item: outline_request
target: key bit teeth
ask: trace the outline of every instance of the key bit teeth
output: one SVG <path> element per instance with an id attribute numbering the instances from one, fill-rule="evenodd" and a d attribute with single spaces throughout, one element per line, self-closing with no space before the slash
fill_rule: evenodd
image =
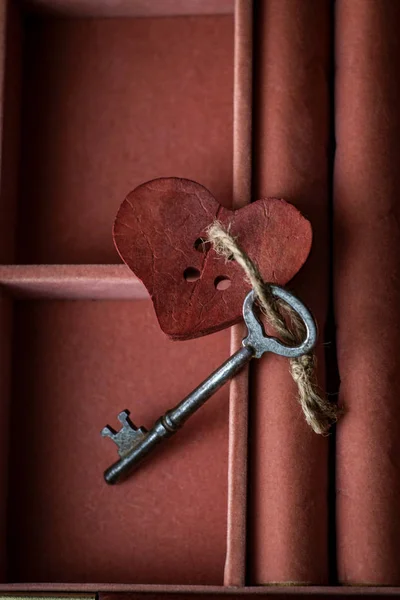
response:
<path id="1" fill-rule="evenodd" d="M 107 425 L 102 429 L 101 433 L 102 437 L 108 437 L 112 439 L 113 439 L 117 432 L 111 427 L 112 426 Z"/>
<path id="2" fill-rule="evenodd" d="M 128 428 L 135 428 L 135 427 L 130 418 L 130 411 L 127 409 L 119 413 L 117 417 L 123 428 L 127 427 Z"/>
<path id="3" fill-rule="evenodd" d="M 129 417 L 130 413 L 127 409 L 118 414 L 118 419 L 122 425 L 121 429 L 117 431 L 107 424 L 101 432 L 101 436 L 111 438 L 117 446 L 119 456 L 122 458 L 139 443 L 145 438 L 148 432 L 144 427 L 136 427 Z"/>

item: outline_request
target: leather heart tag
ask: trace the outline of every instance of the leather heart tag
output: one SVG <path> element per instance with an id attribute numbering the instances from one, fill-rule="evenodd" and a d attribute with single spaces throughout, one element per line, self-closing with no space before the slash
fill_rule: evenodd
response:
<path id="1" fill-rule="evenodd" d="M 116 218 L 113 232 L 115 245 L 122 259 L 142 281 L 150 294 L 161 329 L 172 339 L 184 340 L 201 336 L 220 330 L 241 321 L 243 300 L 250 288 L 239 265 L 220 256 L 204 241 L 206 228 L 216 219 L 227 226 L 251 259 L 256 262 L 265 281 L 281 285 L 289 281 L 303 265 L 310 251 L 312 238 L 311 225 L 295 207 L 280 199 L 262 199 L 238 210 L 233 211 L 223 208 L 206 188 L 192 181 L 178 178 L 161 178 L 143 184 L 130 193 L 121 205 Z"/>

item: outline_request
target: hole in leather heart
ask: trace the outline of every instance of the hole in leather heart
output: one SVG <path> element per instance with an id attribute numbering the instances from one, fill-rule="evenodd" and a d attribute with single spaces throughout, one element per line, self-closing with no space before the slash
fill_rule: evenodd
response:
<path id="1" fill-rule="evenodd" d="M 189 267 L 187 268 L 186 268 L 183 274 L 184 277 L 187 282 L 192 282 L 197 281 L 200 277 L 200 271 L 197 269 L 193 267 Z"/>
<path id="2" fill-rule="evenodd" d="M 224 291 L 230 287 L 232 282 L 231 281 L 229 277 L 225 276 L 219 276 L 215 279 L 214 284 L 215 288 L 220 291 Z"/>
<path id="3" fill-rule="evenodd" d="M 201 238 L 197 238 L 194 244 L 194 248 L 198 251 L 204 253 L 205 253 L 210 249 L 211 245 L 211 244 L 208 240 Z"/>

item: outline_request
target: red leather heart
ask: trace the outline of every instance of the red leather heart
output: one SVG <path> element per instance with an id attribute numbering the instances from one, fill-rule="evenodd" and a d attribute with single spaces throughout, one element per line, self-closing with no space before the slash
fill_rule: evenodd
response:
<path id="1" fill-rule="evenodd" d="M 161 329 L 172 339 L 183 340 L 209 334 L 238 322 L 241 318 L 243 301 L 250 288 L 239 265 L 234 261 L 227 261 L 201 242 L 205 230 L 216 218 L 225 225 L 230 225 L 230 231 L 250 257 L 256 262 L 265 281 L 282 285 L 289 281 L 303 265 L 309 253 L 312 239 L 311 225 L 295 207 L 279 199 L 262 199 L 236 211 L 223 208 L 206 188 L 192 181 L 178 178 L 161 178 L 143 184 L 130 193 L 121 205 L 115 221 L 113 234 L 116 247 L 122 259 L 143 282 L 151 296 Z"/>

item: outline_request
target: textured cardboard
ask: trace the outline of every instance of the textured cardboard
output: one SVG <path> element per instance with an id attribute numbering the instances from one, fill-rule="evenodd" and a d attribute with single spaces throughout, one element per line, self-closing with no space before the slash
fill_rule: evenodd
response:
<path id="1" fill-rule="evenodd" d="M 225 582 L 244 584 L 245 436 L 239 433 L 247 415 L 245 371 L 232 385 L 230 416 L 229 453 L 230 498 L 227 515 L 227 389 L 221 391 L 193 426 L 155 460 L 168 474 L 162 480 L 153 462 L 138 477 L 152 479 L 150 489 L 134 480 L 127 487 L 113 488 L 111 505 L 102 497 L 110 492 L 101 481 L 101 470 L 115 455 L 111 443 L 97 438 L 100 427 L 126 405 L 147 425 L 229 353 L 228 332 L 190 342 L 186 353 L 160 335 L 148 302 L 31 301 L 35 298 L 94 299 L 139 298 L 144 290 L 122 264 L 116 267 L 109 226 L 125 193 L 161 173 L 199 180 L 229 209 L 248 202 L 248 193 L 232 192 L 232 89 L 233 23 L 231 17 L 160 19 L 47 19 L 48 10 L 63 16 L 125 16 L 130 10 L 192 10 L 196 2 L 32 0 L 37 16 L 20 21 L 17 2 L 0 2 L 2 133 L 0 261 L 0 287 L 1 490 L 0 587 L 3 594 L 101 592 L 100 599 L 170 597 L 309 596 L 399 596 L 399 589 L 385 584 L 398 581 L 398 467 L 397 386 L 398 324 L 396 199 L 398 163 L 397 3 L 390 0 L 337 0 L 336 5 L 336 119 L 335 210 L 336 214 L 335 297 L 343 403 L 349 408 L 338 430 L 338 568 L 342 587 L 263 586 L 232 589 L 221 587 L 225 561 Z M 262 0 L 259 35 L 253 62 L 251 37 L 241 59 L 256 68 L 254 118 L 255 196 L 288 197 L 313 223 L 316 250 L 293 287 L 310 303 L 323 330 L 326 302 L 328 86 L 333 82 L 328 60 L 333 3 L 320 0 Z M 253 582 L 326 581 L 326 443 L 305 429 L 284 364 L 270 363 L 252 374 L 252 413 L 249 492 L 250 502 L 247 562 Z M 243 133 L 236 131 L 236 190 L 249 187 L 249 120 Z M 249 107 L 251 95 L 240 85 L 234 92 Z M 21 25 L 24 33 L 24 72 L 20 75 Z M 19 98 L 24 102 L 22 139 L 19 133 Z M 149 377 L 133 377 L 132 363 Z M 237 326 L 231 343 L 234 348 L 241 336 Z"/>
<path id="2" fill-rule="evenodd" d="M 324 387 L 324 362 L 323 347 L 328 291 L 328 250 L 329 87 L 330 2 L 326 0 L 269 0 L 256 4 L 255 64 L 254 147 L 254 193 L 256 197 L 283 197 L 293 203 L 310 219 L 313 229 L 313 247 L 306 265 L 290 287 L 313 309 L 319 327 L 319 386 Z M 251 527 L 249 549 L 251 582 L 259 584 L 284 582 L 317 584 L 328 582 L 328 568 L 327 439 L 313 433 L 306 423 L 297 400 L 296 386 L 291 378 L 286 360 L 275 356 L 267 356 L 250 367 L 252 382 L 250 441 L 250 478 L 249 495 Z"/>
<path id="3" fill-rule="evenodd" d="M 8 515 L 8 582 L 63 582 L 197 583 L 222 584 L 226 542 L 226 509 L 228 426 L 228 388 L 224 387 L 173 439 L 163 445 L 134 476 L 119 486 L 108 487 L 103 480 L 103 470 L 117 459 L 116 447 L 110 440 L 101 438 L 100 431 L 106 423 L 117 426 L 116 414 L 129 407 L 134 423 L 149 427 L 162 414 L 181 399 L 226 358 L 229 352 L 229 331 L 179 344 L 168 340 L 159 328 L 150 303 L 146 301 L 89 302 L 85 301 L 24 301 L 15 303 L 13 386 L 10 437 L 10 467 Z"/>
<path id="4" fill-rule="evenodd" d="M 397 25 L 400 19 L 400 4 L 389 1 L 339 0 L 336 4 L 336 149 L 334 181 L 335 249 L 335 276 L 334 285 L 338 359 L 341 382 L 340 399 L 346 412 L 337 429 L 337 556 L 339 580 L 346 584 L 399 585 L 400 503 L 400 369 L 400 265 L 399 261 L 400 233 L 399 229 L 400 209 L 398 198 L 400 183 L 400 114 L 399 110 L 400 84 L 397 74 L 400 67 L 400 46 Z"/>
<path id="5" fill-rule="evenodd" d="M 110 231 L 120 203 L 132 189 L 144 182 L 160 176 L 178 176 L 200 181 L 226 206 L 230 206 L 232 189 L 233 20 L 231 16 L 152 19 L 66 19 L 32 18 L 25 21 L 22 132 L 19 178 L 20 187 L 17 235 L 17 262 L 22 263 L 95 263 L 118 263 Z"/>
<path id="6" fill-rule="evenodd" d="M 25 0 L 24 4 L 27 11 L 39 14 L 43 13 L 66 17 L 98 17 L 156 17 L 194 15 L 232 14 L 234 10 L 234 0 Z"/>
<path id="7" fill-rule="evenodd" d="M 10 472 L 2 471 L 4 510 L 2 549 L 2 580 L 21 584 L 35 580 L 39 589 L 50 582 L 80 586 L 92 581 L 173 584 L 222 584 L 226 545 L 228 420 L 228 388 L 224 388 L 203 411 L 132 480 L 112 490 L 106 486 L 101 473 L 117 457 L 115 447 L 99 435 L 106 422 L 114 425 L 117 412 L 130 407 L 134 419 L 148 426 L 169 407 L 179 401 L 229 355 L 228 331 L 196 342 L 177 344 L 168 341 L 158 328 L 149 301 L 107 302 L 114 297 L 141 297 L 134 276 L 125 290 L 127 269 L 120 264 L 112 243 L 111 226 L 122 197 L 138 184 L 162 173 L 200 179 L 228 205 L 232 187 L 232 97 L 233 23 L 232 16 L 167 19 L 55 19 L 38 16 L 20 19 L 24 35 L 22 86 L 22 137 L 11 138 L 12 144 L 22 143 L 14 167 L 18 167 L 19 198 L 2 196 L 3 206 L 17 208 L 16 257 L 20 265 L 4 265 L 0 285 L 6 295 L 29 297 L 27 301 L 14 300 L 14 334 L 11 340 L 10 297 L 2 304 L 1 339 L 2 444 L 10 430 L 10 453 L 1 452 Z M 12 261 L 12 235 L 7 236 L 2 261 Z M 11 394 L 6 393 L 11 370 L 7 361 L 12 349 L 13 371 Z M 6 233 L 13 224 L 10 210 L 0 225 Z M 65 301 L 69 298 L 103 299 L 99 302 Z M 54 298 L 58 301 L 31 301 L 36 297 Z"/>
<path id="8" fill-rule="evenodd" d="M 228 498 L 227 531 L 227 548 L 224 575 L 224 586 L 243 586 L 246 582 L 247 508 L 248 462 L 248 444 L 249 370 L 247 365 L 230 383 L 229 409 Z M 234 42 L 234 91 L 233 114 L 233 188 L 231 209 L 237 209 L 251 202 L 252 177 L 252 110 L 253 88 L 253 34 L 254 4 L 253 0 L 236 0 L 234 20 L 235 27 Z M 231 329 L 231 354 L 239 349 L 246 330 L 244 324 L 238 324 Z"/>

